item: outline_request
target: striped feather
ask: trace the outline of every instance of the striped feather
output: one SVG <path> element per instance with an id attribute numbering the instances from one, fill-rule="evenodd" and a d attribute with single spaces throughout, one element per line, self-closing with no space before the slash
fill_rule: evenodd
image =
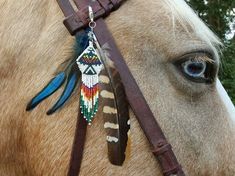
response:
<path id="1" fill-rule="evenodd" d="M 118 72 L 113 65 L 110 59 L 99 49 L 100 54 L 104 65 L 104 69 L 100 72 L 100 86 L 101 90 L 100 95 L 101 99 L 101 103 L 103 107 L 104 126 L 106 130 L 107 135 L 108 153 L 110 162 L 115 165 L 121 166 L 125 159 L 125 153 L 127 145 L 128 137 L 128 132 L 130 128 L 129 121 L 128 123 L 129 117 L 128 104 L 123 85 L 120 76 Z"/>

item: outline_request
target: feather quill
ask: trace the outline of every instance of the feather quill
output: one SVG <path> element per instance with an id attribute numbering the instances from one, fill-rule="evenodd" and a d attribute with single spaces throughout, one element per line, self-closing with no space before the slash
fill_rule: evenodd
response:
<path id="1" fill-rule="evenodd" d="M 104 126 L 106 130 L 107 135 L 108 153 L 110 162 L 115 165 L 121 166 L 125 159 L 125 153 L 127 145 L 128 139 L 128 132 L 130 128 L 129 119 L 129 112 L 127 99 L 125 93 L 124 87 L 121 80 L 120 76 L 113 63 L 108 56 L 106 52 L 102 52 L 106 50 L 99 47 L 98 46 L 98 50 L 101 57 L 104 65 L 104 69 L 100 72 L 100 81 L 101 93 L 100 91 L 101 102 L 103 106 L 103 110 Z"/>

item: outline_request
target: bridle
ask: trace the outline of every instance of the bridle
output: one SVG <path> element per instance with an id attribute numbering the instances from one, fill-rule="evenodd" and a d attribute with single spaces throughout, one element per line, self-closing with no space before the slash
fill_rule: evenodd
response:
<path id="1" fill-rule="evenodd" d="M 58 3 L 65 16 L 64 23 L 71 35 L 77 35 L 80 31 L 85 29 L 88 25 L 89 21 L 88 10 L 88 6 L 92 7 L 97 26 L 94 30 L 95 36 L 96 34 L 98 40 L 101 45 L 108 43 L 110 50 L 110 57 L 115 64 L 120 74 L 125 90 L 128 101 L 137 119 L 149 142 L 151 146 L 153 154 L 158 161 L 161 167 L 164 176 L 168 176 L 172 175 L 183 176 L 185 175 L 181 167 L 178 162 L 170 144 L 167 141 L 152 112 L 149 107 L 143 95 L 117 47 L 112 36 L 109 31 L 103 19 L 108 16 L 111 12 L 119 8 L 119 7 L 123 2 L 125 0 L 73 0 L 79 11 L 75 11 L 69 0 L 57 0 Z M 70 164 L 69 175 L 78 175 L 80 168 L 84 143 L 81 143 L 77 152 L 72 151 L 72 157 L 77 159 L 71 160 Z M 84 124 L 82 120 L 78 125 L 80 128 L 79 140 L 85 140 L 84 136 L 85 134 L 84 128 L 85 122 Z M 72 171 L 77 164 L 78 169 L 75 168 L 76 172 Z M 76 145 L 77 141 L 73 144 Z"/>

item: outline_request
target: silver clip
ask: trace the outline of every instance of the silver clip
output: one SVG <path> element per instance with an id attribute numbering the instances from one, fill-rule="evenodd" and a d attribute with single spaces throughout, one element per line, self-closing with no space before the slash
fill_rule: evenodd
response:
<path id="1" fill-rule="evenodd" d="M 91 6 L 88 6 L 89 13 L 89 17 L 92 23 L 94 20 L 94 14 Z"/>
<path id="2" fill-rule="evenodd" d="M 93 30 L 96 26 L 96 22 L 94 20 L 94 14 L 91 6 L 88 6 L 89 16 L 90 19 L 89 26 L 91 28 L 92 32 Z"/>

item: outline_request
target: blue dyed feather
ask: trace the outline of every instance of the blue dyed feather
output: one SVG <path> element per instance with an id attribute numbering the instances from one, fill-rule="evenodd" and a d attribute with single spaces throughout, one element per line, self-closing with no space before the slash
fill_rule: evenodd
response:
<path id="1" fill-rule="evenodd" d="M 55 104 L 54 105 L 47 113 L 47 115 L 51 115 L 52 114 L 57 110 L 63 106 L 68 99 L 69 99 L 73 92 L 81 75 L 80 76 L 80 72 L 76 64 L 76 60 L 73 60 L 72 63 L 72 67 L 70 73 L 68 77 L 67 83 L 62 94 Z M 88 35 L 89 30 L 85 30 L 87 31 L 82 31 L 78 34 L 76 36 L 76 42 L 74 47 L 75 53 L 75 59 L 85 50 L 89 43 Z"/>
<path id="2" fill-rule="evenodd" d="M 88 34 L 89 30 L 87 28 L 87 30 L 79 32 L 76 36 L 76 41 L 74 47 L 75 52 L 74 57 L 70 62 L 63 72 L 61 72 L 57 75 L 39 92 L 28 104 L 26 110 L 28 111 L 33 109 L 34 108 L 45 99 L 51 95 L 56 91 L 64 84 L 65 80 L 67 80 L 67 83 L 62 94 L 58 100 L 55 104 L 47 113 L 49 115 L 56 111 L 58 109 L 63 106 L 64 103 L 68 100 L 75 88 L 79 78 L 80 78 L 80 73 L 78 68 L 76 64 L 76 60 L 79 55 L 85 50 L 88 45 L 89 41 Z M 68 71 L 70 72 L 68 76 Z"/>
<path id="3" fill-rule="evenodd" d="M 89 36 L 88 38 L 89 29 L 87 29 L 87 30 L 79 32 L 76 36 L 76 41 L 74 47 L 75 52 L 75 56 L 78 56 L 74 59 L 78 59 L 76 58 L 85 50 L 89 43 Z"/>
<path id="4" fill-rule="evenodd" d="M 47 115 L 51 115 L 53 113 L 57 110 L 64 105 L 64 104 L 69 98 L 72 94 L 77 84 L 78 80 L 78 79 L 80 76 L 77 66 L 78 65 L 74 65 L 70 72 L 69 76 L 68 77 L 67 83 L 62 94 L 58 100 L 55 104 L 47 113 Z"/>
<path id="5" fill-rule="evenodd" d="M 53 78 L 37 95 L 29 102 L 26 109 L 27 111 L 31 110 L 37 106 L 38 104 L 51 95 L 57 90 L 59 89 L 64 82 L 66 78 L 66 76 L 65 72 L 61 72 Z"/>

